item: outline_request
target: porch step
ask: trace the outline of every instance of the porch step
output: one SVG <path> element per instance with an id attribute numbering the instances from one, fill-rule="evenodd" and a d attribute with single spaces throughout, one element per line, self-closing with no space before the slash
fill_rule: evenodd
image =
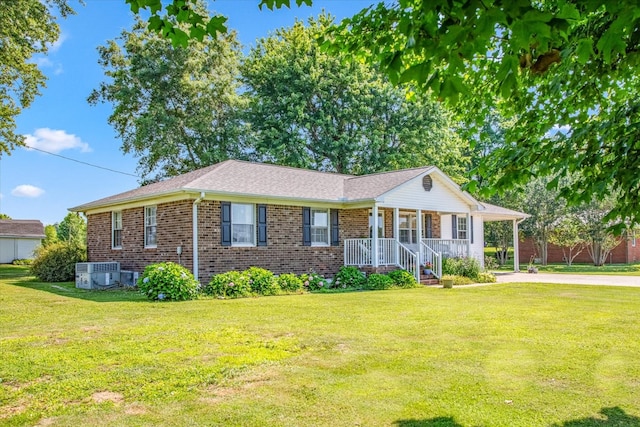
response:
<path id="1" fill-rule="evenodd" d="M 440 284 L 439 279 L 432 275 L 427 275 L 421 274 L 420 279 L 420 283 L 427 286 L 432 285 L 438 285 Z"/>

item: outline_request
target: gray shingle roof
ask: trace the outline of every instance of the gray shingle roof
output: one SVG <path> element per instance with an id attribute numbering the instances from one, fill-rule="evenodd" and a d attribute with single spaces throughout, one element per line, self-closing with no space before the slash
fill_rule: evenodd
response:
<path id="1" fill-rule="evenodd" d="M 8 220 L 4 219 L 0 221 L 0 237 L 14 237 L 37 238 L 45 238 L 44 227 L 41 221 L 37 220 Z"/>
<path id="2" fill-rule="evenodd" d="M 84 211 L 132 201 L 141 200 L 183 192 L 198 193 L 202 192 L 219 195 L 235 195 L 308 201 L 344 203 L 344 202 L 372 200 L 427 172 L 439 169 L 430 166 L 358 176 L 315 171 L 283 166 L 233 160 L 229 160 L 172 178 L 71 208 L 72 211 Z M 488 204 L 484 204 L 488 209 L 482 213 L 521 217 L 525 214 Z"/>
<path id="3" fill-rule="evenodd" d="M 353 200 L 372 199 L 428 170 L 428 167 L 419 168 L 361 176 L 357 176 L 308 170 L 283 166 L 232 160 L 223 162 L 156 183 L 98 200 L 72 208 L 73 211 L 80 211 L 114 204 L 184 191 L 268 197 L 317 201 L 340 202 Z"/>

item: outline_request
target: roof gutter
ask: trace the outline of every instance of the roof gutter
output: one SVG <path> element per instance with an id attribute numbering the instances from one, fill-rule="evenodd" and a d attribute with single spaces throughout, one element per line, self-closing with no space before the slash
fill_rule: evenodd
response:
<path id="1" fill-rule="evenodd" d="M 201 192 L 199 197 L 194 200 L 192 207 L 192 218 L 193 236 L 192 240 L 193 246 L 193 274 L 196 280 L 199 281 L 199 265 L 198 252 L 199 254 L 198 245 L 198 204 L 205 198 L 205 193 Z"/>

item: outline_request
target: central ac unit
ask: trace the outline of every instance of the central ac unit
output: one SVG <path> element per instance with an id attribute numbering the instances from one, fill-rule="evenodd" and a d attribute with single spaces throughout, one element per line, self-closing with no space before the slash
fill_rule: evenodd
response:
<path id="1" fill-rule="evenodd" d="M 120 262 L 89 262 L 87 263 L 76 263 L 76 287 L 83 289 L 103 289 L 120 282 Z"/>

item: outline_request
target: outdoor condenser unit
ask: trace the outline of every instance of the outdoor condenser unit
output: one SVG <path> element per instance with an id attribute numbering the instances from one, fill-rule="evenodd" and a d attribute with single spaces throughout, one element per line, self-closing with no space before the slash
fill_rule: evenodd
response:
<path id="1" fill-rule="evenodd" d="M 120 282 L 120 262 L 89 262 L 87 263 L 76 263 L 76 287 L 83 289 L 102 289 Z"/>

